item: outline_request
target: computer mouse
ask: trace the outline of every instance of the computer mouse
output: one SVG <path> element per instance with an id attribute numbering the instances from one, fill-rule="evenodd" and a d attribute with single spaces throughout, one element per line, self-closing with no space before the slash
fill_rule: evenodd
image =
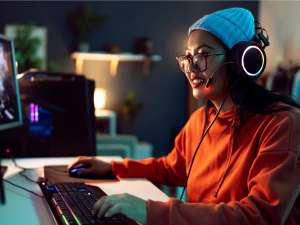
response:
<path id="1" fill-rule="evenodd" d="M 69 169 L 68 172 L 71 177 L 80 178 L 94 179 L 98 179 L 107 180 L 105 179 L 112 180 L 118 180 L 113 174 L 109 175 L 103 175 L 99 176 L 98 174 L 93 173 L 81 174 L 80 171 L 84 170 L 91 167 L 91 165 L 82 163 L 79 164 Z"/>
<path id="2" fill-rule="evenodd" d="M 92 167 L 89 164 L 85 164 L 81 163 L 73 167 L 68 170 L 70 176 L 75 177 L 80 177 L 80 171 L 82 171 L 83 170 Z"/>

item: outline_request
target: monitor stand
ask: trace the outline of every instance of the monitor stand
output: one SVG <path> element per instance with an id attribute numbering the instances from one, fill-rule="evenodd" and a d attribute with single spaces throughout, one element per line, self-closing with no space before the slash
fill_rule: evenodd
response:
<path id="1" fill-rule="evenodd" d="M 7 166 L 1 166 L 1 163 L 0 165 L 0 204 L 4 205 L 5 203 L 5 195 L 4 190 L 3 179 L 2 179 L 7 169 Z"/>

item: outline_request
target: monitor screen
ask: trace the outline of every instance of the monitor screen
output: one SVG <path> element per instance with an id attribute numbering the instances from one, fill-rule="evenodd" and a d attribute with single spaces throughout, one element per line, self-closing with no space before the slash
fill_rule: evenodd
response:
<path id="1" fill-rule="evenodd" d="M 13 42 L 0 34 L 0 131 L 2 130 L 11 128 L 19 126 L 22 124 L 22 120 L 20 102 L 20 98 L 18 85 L 16 76 L 15 59 Z"/>

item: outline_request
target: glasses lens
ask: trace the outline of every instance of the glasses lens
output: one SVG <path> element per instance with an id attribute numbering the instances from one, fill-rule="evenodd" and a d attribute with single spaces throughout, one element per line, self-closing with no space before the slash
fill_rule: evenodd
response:
<path id="1" fill-rule="evenodd" d="M 207 64 L 207 59 L 206 61 L 207 55 L 199 54 L 198 54 L 191 57 L 192 56 L 180 56 L 176 58 L 178 62 L 179 68 L 180 66 L 181 71 L 185 73 L 190 71 L 191 67 L 194 71 L 202 72 L 206 70 Z"/>
<path id="2" fill-rule="evenodd" d="M 196 65 L 197 65 L 199 72 L 202 72 L 206 70 L 206 57 L 202 54 L 198 54 L 194 56 L 193 59 L 193 64 Z"/>
<path id="3" fill-rule="evenodd" d="M 189 62 L 190 60 L 186 57 L 188 56 L 180 56 L 178 57 L 177 58 L 178 64 L 181 71 L 185 73 L 186 71 L 187 73 Z"/>

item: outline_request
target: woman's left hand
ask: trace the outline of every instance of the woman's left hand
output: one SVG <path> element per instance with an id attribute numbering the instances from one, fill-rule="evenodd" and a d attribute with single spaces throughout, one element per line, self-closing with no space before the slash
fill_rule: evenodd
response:
<path id="1" fill-rule="evenodd" d="M 99 218 L 106 217 L 110 217 L 114 215 L 115 214 L 120 213 L 142 224 L 146 225 L 147 219 L 147 210 L 146 201 L 144 200 L 129 194 L 117 194 L 115 195 L 105 196 L 99 199 L 94 205 L 92 211 L 93 214 Z"/>

